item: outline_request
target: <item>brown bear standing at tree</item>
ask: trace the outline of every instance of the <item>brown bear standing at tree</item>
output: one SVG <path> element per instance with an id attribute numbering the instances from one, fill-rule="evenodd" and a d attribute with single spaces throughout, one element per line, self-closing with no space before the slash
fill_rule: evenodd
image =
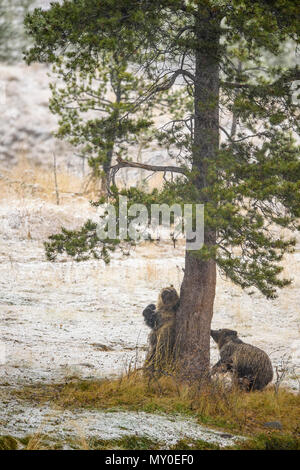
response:
<path id="1" fill-rule="evenodd" d="M 170 370 L 174 364 L 175 342 L 175 328 L 176 312 L 179 306 L 179 297 L 176 289 L 172 286 L 162 289 L 159 295 L 157 305 L 151 304 L 147 306 L 143 313 L 146 324 L 152 329 L 149 335 L 149 350 L 146 357 L 145 364 L 145 369 L 149 372 L 154 373 L 152 372 L 162 373 L 163 371 Z"/>
<path id="2" fill-rule="evenodd" d="M 249 344 L 245 343 L 237 337 L 237 331 L 226 329 L 211 330 L 211 335 L 215 342 L 217 343 L 221 359 L 216 363 L 212 369 L 212 374 L 221 371 L 227 370 L 232 371 L 234 378 L 241 387 L 247 390 L 261 390 L 273 379 L 273 371 L 271 362 L 268 356 L 265 352 L 258 348 Z"/>

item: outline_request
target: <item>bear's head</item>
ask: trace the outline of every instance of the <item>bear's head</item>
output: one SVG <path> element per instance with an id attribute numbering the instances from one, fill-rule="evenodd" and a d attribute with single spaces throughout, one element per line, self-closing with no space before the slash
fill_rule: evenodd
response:
<path id="1" fill-rule="evenodd" d="M 171 286 L 162 289 L 159 295 L 157 305 L 159 309 L 162 309 L 169 310 L 175 307 L 179 302 L 179 298 L 178 294 L 176 290 L 173 286 Z"/>
<path id="2" fill-rule="evenodd" d="M 217 330 L 211 330 L 211 336 L 218 346 L 220 348 L 227 342 L 233 340 L 237 338 L 237 331 L 228 329 L 221 329 Z"/>

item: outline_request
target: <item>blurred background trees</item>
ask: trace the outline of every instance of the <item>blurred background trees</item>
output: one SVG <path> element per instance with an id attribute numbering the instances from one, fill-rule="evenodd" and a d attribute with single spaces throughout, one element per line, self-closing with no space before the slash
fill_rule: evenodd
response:
<path id="1" fill-rule="evenodd" d="M 36 3 L 35 0 L 0 0 L 0 62 L 9 63 L 22 62 L 22 51 L 29 43 L 29 39 L 24 30 L 23 22 L 25 16 Z"/>

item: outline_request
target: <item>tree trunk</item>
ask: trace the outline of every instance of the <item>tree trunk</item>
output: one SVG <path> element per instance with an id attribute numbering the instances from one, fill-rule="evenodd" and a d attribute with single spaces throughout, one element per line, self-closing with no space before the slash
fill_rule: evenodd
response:
<path id="1" fill-rule="evenodd" d="M 180 374 L 185 380 L 199 380 L 208 377 L 210 364 L 210 331 L 215 294 L 216 280 L 216 265 L 214 259 L 202 260 L 192 251 L 186 251 L 184 279 L 181 286 L 180 299 L 180 306 L 176 320 L 177 348 L 177 356 Z M 196 184 L 200 192 L 212 183 L 208 171 L 208 161 L 214 159 L 219 146 L 219 68 L 218 63 L 219 41 L 219 20 L 213 17 L 210 11 L 205 11 L 202 6 L 199 10 L 195 25 L 195 33 L 197 44 L 195 52 L 195 76 L 194 105 L 195 117 L 193 151 L 193 169 L 197 170 Z M 207 246 L 214 246 L 216 239 L 216 232 L 205 225 L 204 230 L 204 241 Z M 208 200 L 204 190 L 198 203 L 205 204 Z"/>
<path id="2" fill-rule="evenodd" d="M 108 137 L 111 143 L 111 147 L 106 154 L 106 158 L 103 163 L 103 174 L 101 178 L 101 189 L 107 197 L 109 190 L 108 183 L 109 185 L 109 174 L 113 156 L 116 144 L 117 133 L 117 129 L 119 124 L 119 111 L 118 109 L 114 111 L 111 117 L 111 131 Z M 122 83 L 120 78 L 114 91 L 116 98 L 115 103 L 119 105 L 121 101 L 122 89 L 121 91 Z"/>

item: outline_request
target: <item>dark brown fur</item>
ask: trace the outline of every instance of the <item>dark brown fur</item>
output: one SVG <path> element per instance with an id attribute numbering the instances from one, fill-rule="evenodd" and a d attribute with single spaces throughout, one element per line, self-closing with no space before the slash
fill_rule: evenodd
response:
<path id="1" fill-rule="evenodd" d="M 226 329 L 211 330 L 211 335 L 215 342 L 217 343 L 221 359 L 216 363 L 212 369 L 212 374 L 219 371 L 230 370 L 239 385 L 247 390 L 262 390 L 268 383 L 272 381 L 273 375 L 273 371 L 271 362 L 268 356 L 265 352 L 258 348 L 249 344 L 245 343 L 237 337 L 237 331 Z"/>
<path id="2" fill-rule="evenodd" d="M 146 357 L 145 366 L 148 371 L 154 372 L 161 372 L 169 368 L 174 357 L 175 339 L 175 326 L 176 314 L 179 304 L 179 297 L 176 291 L 172 285 L 171 287 L 162 289 L 159 295 L 157 305 L 151 304 L 143 311 L 146 324 L 152 329 L 149 335 L 149 350 Z"/>

